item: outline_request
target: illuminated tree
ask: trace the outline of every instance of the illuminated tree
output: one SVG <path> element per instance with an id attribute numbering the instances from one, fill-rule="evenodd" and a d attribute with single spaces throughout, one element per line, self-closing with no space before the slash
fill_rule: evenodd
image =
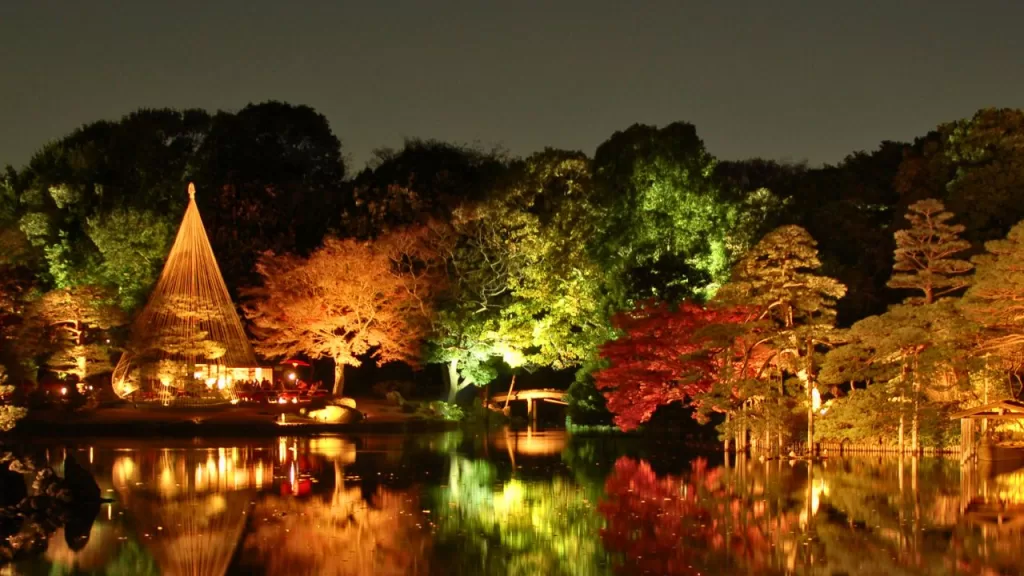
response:
<path id="1" fill-rule="evenodd" d="M 919 446 L 920 412 L 923 386 L 935 391 L 950 386 L 948 375 L 954 375 L 963 368 L 961 359 L 967 356 L 961 345 L 971 330 L 952 300 L 945 298 L 965 288 L 970 280 L 963 275 L 972 269 L 972 264 L 955 256 L 971 246 L 959 237 L 964 228 L 947 222 L 954 216 L 938 200 L 926 199 L 911 205 L 906 216 L 911 227 L 895 232 L 895 261 L 889 287 L 919 292 L 882 315 L 869 317 L 854 324 L 845 336 L 846 345 L 830 352 L 826 360 L 821 380 L 835 384 L 856 381 L 876 381 L 888 389 L 890 402 L 896 402 L 895 410 L 899 415 L 898 437 L 900 450 L 904 448 L 904 423 L 908 410 L 911 418 L 911 449 L 916 452 Z M 880 405 L 879 415 L 890 420 L 894 409 Z M 887 423 L 878 424 L 877 431 L 892 427 Z"/>
<path id="2" fill-rule="evenodd" d="M 596 191 L 595 202 L 604 212 L 604 225 L 592 242 L 599 260 L 610 273 L 618 276 L 628 283 L 628 296 L 633 299 L 656 298 L 675 302 L 681 298 L 710 296 L 721 282 L 727 279 L 732 257 L 729 237 L 737 210 L 725 196 L 713 173 L 717 161 L 707 152 L 693 125 L 678 122 L 660 129 L 639 124 L 616 133 L 598 147 L 593 160 L 593 169 Z"/>
<path id="3" fill-rule="evenodd" d="M 438 299 L 438 315 L 433 327 L 427 352 L 428 363 L 445 363 L 449 402 L 454 402 L 458 392 L 470 386 L 486 384 L 498 375 L 492 362 L 502 358 L 516 367 L 524 362 L 519 342 L 511 342 L 502 329 L 503 313 L 512 301 L 511 278 L 518 273 L 522 256 L 509 251 L 508 247 L 521 237 L 518 219 L 511 223 L 506 219 L 516 214 L 498 201 L 484 204 L 463 206 L 455 213 L 450 229 L 451 235 L 438 241 L 439 251 L 445 254 L 445 264 L 448 281 L 447 288 Z"/>
<path id="4" fill-rule="evenodd" d="M 313 358 L 330 357 L 335 363 L 334 394 L 341 395 L 344 385 L 343 366 L 360 366 L 362 356 L 368 354 L 379 362 L 403 361 L 415 364 L 419 357 L 420 347 L 429 332 L 433 311 L 431 304 L 434 295 L 443 283 L 436 255 L 429 249 L 425 239 L 430 232 L 426 227 L 397 231 L 373 241 L 327 238 L 322 247 L 306 258 L 288 254 L 265 253 L 256 266 L 264 285 L 246 291 L 247 300 L 243 308 L 257 338 L 256 349 L 270 358 L 306 354 Z"/>
<path id="5" fill-rule="evenodd" d="M 174 231 L 172 224 L 167 218 L 145 210 L 125 209 L 116 209 L 108 214 L 88 218 L 86 232 L 102 258 L 94 273 L 97 284 L 116 287 L 116 300 L 122 308 L 129 311 L 136 309 L 144 303 L 149 291 L 159 276 L 159 270 L 169 250 Z"/>
<path id="6" fill-rule="evenodd" d="M 157 300 L 148 312 L 161 318 L 166 328 L 153 333 L 150 337 L 141 339 L 131 344 L 132 352 L 139 362 L 154 365 L 157 379 L 166 385 L 179 385 L 193 381 L 197 363 L 217 363 L 222 362 L 232 344 L 225 334 L 212 327 L 226 325 L 236 313 L 233 308 L 227 308 L 219 302 L 178 294 Z"/>
<path id="7" fill-rule="evenodd" d="M 13 429 L 17 422 L 27 414 L 26 408 L 11 405 L 8 400 L 15 390 L 13 386 L 6 385 L 7 376 L 6 369 L 0 365 L 0 432 L 6 432 Z"/>
<path id="8" fill-rule="evenodd" d="M 562 369 L 579 366 L 596 356 L 597 346 L 608 339 L 611 333 L 606 311 L 617 281 L 609 276 L 586 248 L 601 225 L 603 214 L 593 203 L 593 188 L 587 159 L 583 154 L 549 149 L 530 157 L 523 162 L 511 192 L 503 201 L 513 206 L 514 213 L 504 218 L 506 222 L 518 222 L 517 232 L 506 237 L 506 251 L 519 257 L 515 273 L 508 277 L 512 300 L 502 314 L 502 330 L 525 351 L 525 364 Z"/>
<path id="9" fill-rule="evenodd" d="M 732 361 L 732 350 L 738 331 L 722 330 L 728 326 L 737 327 L 747 319 L 748 312 L 740 309 L 707 308 L 685 301 L 676 310 L 664 304 L 645 304 L 632 312 L 617 315 L 612 322 L 624 335 L 601 346 L 601 355 L 609 365 L 594 374 L 596 388 L 604 393 L 616 424 L 624 430 L 631 430 L 649 419 L 658 407 L 675 402 L 694 401 L 702 397 L 723 374 L 725 365 Z"/>
<path id="10" fill-rule="evenodd" d="M 936 299 L 964 289 L 969 283 L 969 278 L 964 275 L 974 267 L 969 262 L 954 256 L 970 249 L 970 243 L 959 238 L 965 227 L 947 222 L 954 217 L 953 213 L 945 211 L 943 203 L 934 199 L 926 199 L 910 205 L 906 215 L 911 227 L 895 232 L 896 249 L 893 275 L 888 284 L 892 288 L 919 291 L 922 295 L 917 299 L 909 299 L 907 303 L 933 304 Z"/>
<path id="11" fill-rule="evenodd" d="M 1023 344 L 1024 340 L 1020 335 L 1024 332 L 1024 280 L 1024 223 L 1020 223 L 1011 229 L 1005 239 L 986 242 L 985 246 L 986 252 L 973 258 L 976 270 L 973 284 L 965 296 L 965 310 L 982 325 L 987 342 L 985 347 L 994 347 L 1009 351 Z"/>
<path id="12" fill-rule="evenodd" d="M 808 451 L 813 450 L 814 395 L 817 382 L 818 347 L 829 344 L 835 333 L 836 303 L 846 292 L 846 288 L 835 279 L 818 274 L 820 266 L 815 241 L 805 230 L 797 226 L 783 226 L 769 233 L 739 261 L 728 284 L 722 287 L 717 297 L 722 303 L 753 307 L 752 317 L 765 326 L 761 342 L 774 349 L 774 355 L 765 361 L 772 360 L 786 372 L 796 377 L 804 389 L 808 420 Z"/>
<path id="13" fill-rule="evenodd" d="M 446 249 L 450 291 L 443 297 L 431 349 L 431 361 L 448 364 L 449 402 L 458 391 L 473 384 L 483 385 L 496 375 L 493 364 L 500 359 L 510 366 L 571 368 L 596 355 L 596 346 L 610 334 L 606 319 L 605 274 L 585 249 L 586 241 L 596 226 L 595 214 L 587 196 L 590 192 L 589 173 L 586 158 L 577 153 L 549 150 L 516 164 L 507 186 L 494 192 L 487 201 L 460 206 L 452 221 L 452 236 Z"/>
<path id="14" fill-rule="evenodd" d="M 23 353 L 27 356 L 46 355 L 48 367 L 56 371 L 76 375 L 81 382 L 90 376 L 110 371 L 112 367 L 110 361 L 111 348 L 106 331 L 125 324 L 127 320 L 121 310 L 109 303 L 109 292 L 89 285 L 74 288 L 53 290 L 44 294 L 28 306 L 19 338 Z"/>
<path id="15" fill-rule="evenodd" d="M 836 400 L 824 419 L 836 421 L 826 425 L 829 437 L 859 439 L 867 437 L 880 437 L 887 433 L 896 433 L 900 450 L 904 450 L 905 422 L 910 421 L 910 449 L 915 452 L 919 449 L 922 414 L 926 417 L 935 416 L 940 405 L 926 402 L 930 395 L 942 395 L 955 390 L 959 372 L 964 370 L 968 351 L 963 348 L 964 335 L 971 332 L 971 326 L 963 317 L 955 300 L 947 298 L 928 305 L 898 304 L 884 314 L 869 317 L 855 323 L 842 337 L 843 344 L 828 353 L 823 363 L 820 378 L 823 383 L 839 386 L 851 382 L 868 382 L 868 391 L 853 389 L 848 397 Z M 851 418 L 846 411 L 862 415 L 858 418 Z"/>
<path id="16" fill-rule="evenodd" d="M 764 216 L 755 219 L 745 215 L 738 232 L 754 235 L 754 242 L 770 230 L 787 223 L 804 227 L 818 242 L 819 257 L 825 270 L 848 288 L 848 294 L 837 303 L 838 324 L 846 325 L 872 314 L 882 313 L 893 300 L 893 293 L 885 287 L 892 270 L 893 237 L 892 230 L 896 220 L 902 220 L 901 198 L 893 183 L 908 144 L 885 141 L 872 151 L 854 152 L 837 164 L 811 168 L 803 164 L 791 164 L 757 159 L 741 161 L 721 161 L 715 170 L 735 196 L 746 199 L 764 188 L 771 192 L 770 210 L 753 213 Z"/>
<path id="17" fill-rule="evenodd" d="M 165 255 L 186 169 L 208 127 L 209 117 L 204 111 L 141 110 L 114 122 L 101 121 L 89 124 L 40 149 L 19 175 L 19 225 L 33 245 L 43 250 L 48 274 L 58 289 L 89 283 L 115 289 L 115 295 L 125 308 L 141 302 L 142 295 L 152 287 L 159 263 Z"/>

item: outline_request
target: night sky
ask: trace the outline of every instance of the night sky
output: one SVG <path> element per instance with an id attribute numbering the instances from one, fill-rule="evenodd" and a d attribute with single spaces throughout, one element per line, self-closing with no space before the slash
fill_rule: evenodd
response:
<path id="1" fill-rule="evenodd" d="M 978 107 L 1024 107 L 1024 1 L 885 0 L 876 2 L 831 0 L 663 1 L 590 0 L 585 2 L 305 1 L 143 1 L 105 2 L 0 0 L 0 164 L 23 165 L 37 148 L 89 121 L 118 118 L 140 107 L 194 107 L 233 110 L 268 98 L 312 106 L 327 116 L 353 168 L 359 169 L 375 148 L 400 145 L 404 137 L 433 138 L 506 149 L 519 155 L 551 146 L 592 151 L 613 132 L 637 122 L 662 125 L 678 119 L 694 123 L 712 153 L 725 160 L 756 156 L 816 163 L 838 161 L 853 150 L 874 148 L 882 140 L 910 140 L 943 122 L 971 115 Z"/>

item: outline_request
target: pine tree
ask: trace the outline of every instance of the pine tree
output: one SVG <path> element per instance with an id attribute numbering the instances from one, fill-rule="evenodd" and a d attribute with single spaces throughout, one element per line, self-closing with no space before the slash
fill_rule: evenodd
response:
<path id="1" fill-rule="evenodd" d="M 985 242 L 986 253 L 976 256 L 972 260 L 976 266 L 975 280 L 965 296 L 965 309 L 969 317 L 979 323 L 983 327 L 981 349 L 1007 357 L 1024 350 L 1024 221 L 1012 228 L 1005 239 Z"/>
<path id="2" fill-rule="evenodd" d="M 893 273 L 887 286 L 897 289 L 912 290 L 918 293 L 881 315 L 869 317 L 853 325 L 846 335 L 846 346 L 829 353 L 822 374 L 824 380 L 835 384 L 867 380 L 887 383 L 890 394 L 873 396 L 899 404 L 899 450 L 904 451 L 904 424 L 908 404 L 911 412 L 911 451 L 919 451 L 921 382 L 941 380 L 934 377 L 953 367 L 963 355 L 958 353 L 962 334 L 969 331 L 967 323 L 949 297 L 968 286 L 970 278 L 964 275 L 973 268 L 971 263 L 955 256 L 971 247 L 968 242 L 959 238 L 965 227 L 948 223 L 955 216 L 937 199 L 925 199 L 910 205 L 906 217 L 911 227 L 896 232 Z M 878 413 L 889 419 L 891 412 L 888 406 L 879 406 Z M 876 423 L 876 429 L 883 429 L 886 423 Z"/>
<path id="3" fill-rule="evenodd" d="M 908 304 L 932 304 L 937 298 L 957 292 L 969 285 L 969 277 L 965 276 L 973 267 L 970 262 L 954 256 L 970 248 L 970 243 L 960 238 L 965 226 L 947 223 L 955 215 L 945 210 L 943 203 L 938 200 L 929 198 L 910 205 L 905 217 L 910 223 L 910 228 L 895 232 L 896 247 L 894 257 L 893 275 L 887 285 L 891 288 L 921 291 L 921 297 L 907 299 Z"/>
<path id="4" fill-rule="evenodd" d="M 749 342 L 748 351 L 769 343 L 774 349 L 774 354 L 765 358 L 763 362 L 773 362 L 787 373 L 796 376 L 803 385 L 808 411 L 808 451 L 813 451 L 814 395 L 816 388 L 815 359 L 818 347 L 829 343 L 835 334 L 836 303 L 846 292 L 846 287 L 834 279 L 817 273 L 821 267 L 815 241 L 806 230 L 798 226 L 789 225 L 781 227 L 769 233 L 741 259 L 734 269 L 731 281 L 721 289 L 716 299 L 722 302 L 754 307 L 757 315 L 753 318 L 765 325 L 761 339 Z"/>

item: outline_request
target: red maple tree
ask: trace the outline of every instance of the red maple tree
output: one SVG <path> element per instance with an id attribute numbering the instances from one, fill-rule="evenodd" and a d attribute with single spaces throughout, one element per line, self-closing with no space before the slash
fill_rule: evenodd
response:
<path id="1" fill-rule="evenodd" d="M 631 312 L 615 315 L 613 325 L 625 334 L 601 346 L 600 355 L 610 363 L 607 367 L 595 373 L 595 386 L 606 396 L 608 409 L 614 416 L 614 423 L 624 430 L 631 430 L 650 419 L 658 407 L 674 402 L 691 401 L 709 390 L 720 376 L 723 368 L 730 360 L 738 333 L 736 329 L 750 318 L 749 311 L 738 307 L 706 307 L 688 301 L 674 308 L 664 303 L 646 302 Z"/>

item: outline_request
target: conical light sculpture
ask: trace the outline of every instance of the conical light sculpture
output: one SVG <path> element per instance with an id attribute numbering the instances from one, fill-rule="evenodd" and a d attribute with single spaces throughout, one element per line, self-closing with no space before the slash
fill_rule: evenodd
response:
<path id="1" fill-rule="evenodd" d="M 158 390 L 198 383 L 221 389 L 230 388 L 232 370 L 258 368 L 256 358 L 225 284 L 202 222 L 195 200 L 195 186 L 189 183 L 189 201 L 183 220 L 160 277 L 146 305 L 132 326 L 130 345 L 122 355 L 112 375 L 112 386 L 117 395 L 123 398 L 144 387 L 151 387 Z"/>

